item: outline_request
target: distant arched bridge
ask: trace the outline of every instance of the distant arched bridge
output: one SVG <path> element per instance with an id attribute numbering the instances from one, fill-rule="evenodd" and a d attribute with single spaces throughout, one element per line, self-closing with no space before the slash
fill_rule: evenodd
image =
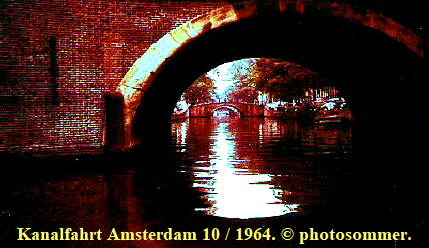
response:
<path id="1" fill-rule="evenodd" d="M 264 116 L 264 106 L 256 104 L 249 103 L 231 102 L 221 102 L 219 103 L 207 103 L 192 105 L 189 109 L 189 117 L 206 117 L 213 116 L 213 112 L 220 109 L 228 109 L 237 113 L 241 116 Z"/>
<path id="2" fill-rule="evenodd" d="M 392 151 L 412 150 L 410 144 L 415 144 L 416 150 L 422 149 L 415 140 L 419 135 L 417 125 L 424 133 L 426 125 L 420 115 L 427 112 L 428 103 L 416 104 L 408 118 L 390 118 L 399 112 L 397 108 L 380 111 L 372 106 L 368 99 L 368 88 L 381 102 L 411 94 L 415 99 L 428 99 L 426 87 L 427 76 L 425 32 L 426 13 L 418 10 L 420 18 L 414 19 L 415 13 L 405 10 L 417 10 L 427 5 L 427 1 L 418 0 L 419 4 L 409 4 L 405 1 L 378 1 L 374 5 L 366 1 L 274 0 L 270 1 L 246 0 L 231 3 L 196 18 L 169 32 L 149 47 L 130 69 L 118 86 L 119 115 L 111 114 L 113 120 L 111 125 L 106 124 L 106 144 L 114 150 L 126 150 L 138 144 L 144 145 L 147 150 L 160 151 L 154 144 L 161 146 L 171 141 L 171 114 L 178 99 L 195 80 L 218 65 L 244 58 L 273 58 L 299 64 L 321 75 L 345 96 L 349 96 L 353 114 L 356 122 L 354 132 L 368 152 L 379 151 L 378 142 L 366 142 L 382 136 L 385 144 L 392 144 L 392 149 L 385 149 L 386 153 L 394 157 L 398 154 Z M 403 111 L 410 112 L 408 106 L 400 106 Z M 378 128 L 373 127 L 377 122 Z M 396 127 L 403 126 L 403 130 Z"/>

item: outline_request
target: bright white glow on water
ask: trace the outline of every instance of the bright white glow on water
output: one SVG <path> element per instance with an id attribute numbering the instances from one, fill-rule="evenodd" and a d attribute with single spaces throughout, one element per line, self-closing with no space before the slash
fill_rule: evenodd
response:
<path id="1" fill-rule="evenodd" d="M 202 209 L 206 214 L 223 217 L 245 219 L 278 216 L 292 212 L 296 212 L 297 204 L 283 204 L 280 198 L 284 191 L 275 188 L 271 185 L 272 175 L 253 173 L 247 169 L 242 169 L 236 168 L 241 164 L 249 162 L 245 160 L 240 160 L 236 153 L 236 144 L 233 134 L 227 130 L 229 123 L 219 123 L 212 139 L 211 153 L 209 157 L 208 163 L 203 163 L 209 166 L 197 167 L 196 177 L 205 179 L 195 183 L 193 187 L 203 188 L 208 194 L 208 201 L 212 206 Z M 206 182 L 209 177 L 211 182 Z"/>

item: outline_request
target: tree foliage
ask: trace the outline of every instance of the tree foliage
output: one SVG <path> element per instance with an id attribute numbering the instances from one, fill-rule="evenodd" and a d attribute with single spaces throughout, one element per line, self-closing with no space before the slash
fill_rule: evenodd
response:
<path id="1" fill-rule="evenodd" d="M 275 59 L 261 58 L 256 59 L 247 59 L 236 61 L 230 65 L 229 71 L 233 71 L 233 77 L 227 76 L 225 80 L 233 82 L 233 86 L 229 87 L 226 92 L 226 101 L 244 102 L 253 103 L 257 101 L 259 92 L 265 93 L 271 99 L 276 99 L 287 102 L 303 99 L 306 91 L 312 89 L 318 89 L 325 86 L 324 79 L 315 72 L 308 69 L 300 65 Z M 215 91 L 215 84 L 212 78 L 206 73 L 197 80 L 184 94 L 185 101 L 191 104 L 206 103 L 213 102 L 213 99 L 219 98 Z"/>
<path id="2" fill-rule="evenodd" d="M 213 88 L 213 81 L 205 74 L 199 78 L 194 84 L 185 91 L 184 96 L 185 101 L 189 104 L 208 103 L 212 102 Z"/>
<path id="3" fill-rule="evenodd" d="M 303 98 L 306 90 L 320 88 L 324 80 L 320 75 L 298 64 L 271 59 L 256 59 L 248 73 L 237 74 L 237 79 L 240 83 L 240 87 L 255 87 L 256 90 L 267 94 L 272 98 L 277 98 L 283 101 L 290 101 L 293 99 L 298 99 Z"/>
<path id="4" fill-rule="evenodd" d="M 258 96 L 258 91 L 253 87 L 239 87 L 239 88 L 228 92 L 227 99 L 227 101 L 234 102 L 253 103 L 257 102 Z"/>

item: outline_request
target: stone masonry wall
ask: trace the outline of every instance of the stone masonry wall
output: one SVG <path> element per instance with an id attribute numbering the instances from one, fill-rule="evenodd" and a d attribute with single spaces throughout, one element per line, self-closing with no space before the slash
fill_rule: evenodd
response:
<path id="1" fill-rule="evenodd" d="M 133 63 L 155 42 L 167 32 L 196 17 L 226 4 L 225 1 L 198 2 L 194 1 L 123 1 L 110 0 L 98 1 L 93 0 L 41 1 L 2 1 L 0 5 L 3 12 L 0 18 L 1 31 L 0 62 L 0 102 L 1 106 L 0 131 L 0 150 L 22 154 L 43 155 L 56 155 L 80 153 L 100 153 L 103 142 L 104 102 L 104 93 L 114 90 Z M 53 38 L 56 42 L 57 85 L 52 78 L 52 46 L 50 42 Z"/>

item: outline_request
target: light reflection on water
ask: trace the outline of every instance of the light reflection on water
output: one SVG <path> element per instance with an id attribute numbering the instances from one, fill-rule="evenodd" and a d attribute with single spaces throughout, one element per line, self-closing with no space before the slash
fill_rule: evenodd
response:
<path id="1" fill-rule="evenodd" d="M 302 161 L 298 162 L 291 160 L 291 156 L 296 156 L 296 152 L 303 154 L 325 154 L 330 151 L 338 151 L 339 145 L 345 145 L 341 141 L 349 139 L 339 130 L 316 130 L 305 128 L 300 128 L 298 124 L 265 118 L 192 118 L 173 123 L 173 134 L 186 159 L 192 162 L 191 170 L 194 176 L 193 186 L 205 194 L 204 199 L 209 207 L 196 209 L 208 215 L 231 218 L 238 218 L 242 219 L 279 216 L 298 211 L 300 205 L 314 203 L 321 199 L 320 195 L 315 186 L 316 182 L 308 171 L 309 162 Z M 286 145 L 280 146 L 280 150 L 288 150 L 279 154 L 274 154 L 270 146 L 277 143 L 283 144 L 286 136 Z M 319 135 L 327 135 L 326 145 L 323 139 L 318 139 Z"/>
<path id="2" fill-rule="evenodd" d="M 281 200 L 277 196 L 282 196 L 282 190 L 278 189 L 274 189 L 270 182 L 273 175 L 252 173 L 249 169 L 239 169 L 239 164 L 249 163 L 249 159 L 240 160 L 236 152 L 236 144 L 234 135 L 228 130 L 229 122 L 222 122 L 217 125 L 216 132 L 211 136 L 212 144 L 210 150 L 209 160 L 197 162 L 207 166 L 194 167 L 198 170 L 194 172 L 195 178 L 202 178 L 194 183 L 194 187 L 204 189 L 207 194 L 207 200 L 212 206 L 202 210 L 207 213 L 205 214 L 223 217 L 236 218 L 247 218 L 277 216 L 293 211 L 295 204 L 281 204 Z"/>

